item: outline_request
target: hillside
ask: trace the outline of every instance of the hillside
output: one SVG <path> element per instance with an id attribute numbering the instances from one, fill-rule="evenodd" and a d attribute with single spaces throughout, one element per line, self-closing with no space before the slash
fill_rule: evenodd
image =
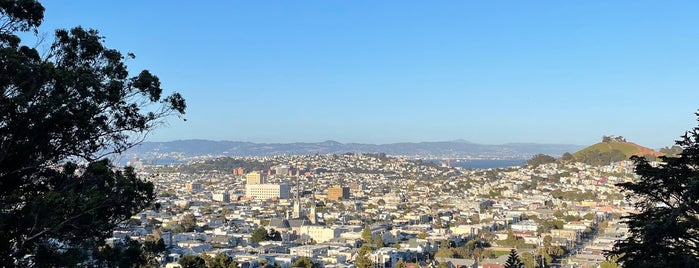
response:
<path id="1" fill-rule="evenodd" d="M 610 142 L 600 142 L 593 145 L 587 147 L 573 154 L 573 156 L 577 158 L 585 154 L 593 151 L 597 151 L 601 153 L 608 153 L 617 150 L 621 152 L 628 158 L 634 155 L 643 156 L 647 155 L 660 156 L 664 154 L 658 152 L 646 147 L 641 146 L 637 144 L 630 142 L 622 142 L 612 141 Z"/>

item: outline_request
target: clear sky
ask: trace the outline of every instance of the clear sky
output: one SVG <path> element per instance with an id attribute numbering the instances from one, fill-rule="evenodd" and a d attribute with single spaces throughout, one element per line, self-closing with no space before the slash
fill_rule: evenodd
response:
<path id="1" fill-rule="evenodd" d="M 328 140 L 369 143 L 436 141 L 463 139 L 477 143 L 496 144 L 516 142 L 591 144 L 612 133 L 652 148 L 670 145 L 685 131 L 696 125 L 694 113 L 699 107 L 699 1 L 321 1 L 42 1 L 47 10 L 41 31 L 51 35 L 53 29 L 77 26 L 99 29 L 109 47 L 136 54 L 136 60 L 128 62 L 131 70 L 149 69 L 160 77 L 166 90 L 181 92 L 188 101 L 187 122 L 171 119 L 168 127 L 156 130 L 148 140 L 161 141 L 190 138 L 262 142 L 312 142 Z"/>

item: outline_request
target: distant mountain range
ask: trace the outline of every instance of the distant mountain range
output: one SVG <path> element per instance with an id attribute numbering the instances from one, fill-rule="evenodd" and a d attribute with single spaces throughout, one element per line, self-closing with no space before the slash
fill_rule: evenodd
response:
<path id="1" fill-rule="evenodd" d="M 491 145 L 477 144 L 462 140 L 439 142 L 402 143 L 382 144 L 341 143 L 334 141 L 328 141 L 313 143 L 260 143 L 229 141 L 191 140 L 179 140 L 168 142 L 144 142 L 124 153 L 123 156 L 128 158 L 135 156 L 145 161 L 170 162 L 181 162 L 195 159 L 224 156 L 266 156 L 289 155 L 338 154 L 349 153 L 384 153 L 388 155 L 427 159 L 442 158 L 506 159 L 526 159 L 535 154 L 543 153 L 553 156 L 559 156 L 566 152 L 575 152 L 584 147 L 579 145 L 557 144 L 513 143 L 498 145 Z"/>

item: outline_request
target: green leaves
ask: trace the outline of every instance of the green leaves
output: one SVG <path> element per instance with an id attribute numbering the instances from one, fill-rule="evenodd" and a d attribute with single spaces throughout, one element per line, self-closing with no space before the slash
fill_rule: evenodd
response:
<path id="1" fill-rule="evenodd" d="M 618 261 L 626 267 L 699 267 L 699 210 L 697 185 L 699 185 L 699 127 L 695 127 L 684 135 L 677 145 L 681 147 L 681 153 L 676 157 L 659 157 L 663 164 L 657 165 L 652 164 L 642 157 L 632 157 L 636 165 L 636 174 L 641 178 L 637 181 L 621 183 L 616 185 L 627 191 L 628 196 L 641 211 L 623 218 L 629 227 L 629 237 L 616 243 L 612 251 L 606 252 L 607 257 L 618 257 Z"/>
<path id="2" fill-rule="evenodd" d="M 165 96 L 158 77 L 145 70 L 130 78 L 123 53 L 105 46 L 105 38 L 96 30 L 79 27 L 56 31 L 55 40 L 44 58 L 33 48 L 19 45 L 21 40 L 15 35 L 19 31 L 27 31 L 39 26 L 43 19 L 43 8 L 38 2 L 30 0 L 14 1 L 0 1 L 0 262 L 4 265 L 41 265 L 71 266 L 70 261 L 84 259 L 86 249 L 97 249 L 118 223 L 147 207 L 153 201 L 153 185 L 138 178 L 132 169 L 117 170 L 107 160 L 98 160 L 107 154 L 122 152 L 140 142 L 146 133 L 158 126 L 169 116 L 185 114 L 186 101 L 178 94 Z M 71 160 L 87 163 L 83 165 L 71 164 Z M 32 260 L 23 257 L 34 255 Z"/>

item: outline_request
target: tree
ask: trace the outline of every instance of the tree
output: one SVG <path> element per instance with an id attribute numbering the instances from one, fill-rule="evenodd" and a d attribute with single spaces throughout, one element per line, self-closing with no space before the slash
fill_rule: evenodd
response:
<path id="1" fill-rule="evenodd" d="M 384 246 L 384 242 L 382 236 L 383 235 L 377 235 L 373 242 L 373 243 L 376 248 L 380 248 Z"/>
<path id="2" fill-rule="evenodd" d="M 132 168 L 115 169 L 110 162 L 101 158 L 111 153 L 121 153 L 139 143 L 147 133 L 163 123 L 163 119 L 173 114 L 183 114 L 186 105 L 179 93 L 164 97 L 158 77 L 145 70 L 130 78 L 122 53 L 104 46 L 104 38 L 95 30 L 87 30 L 79 27 L 55 32 L 55 41 L 43 53 L 21 44 L 20 33 L 36 29 L 42 23 L 44 7 L 35 0 L 18 1 L 1 1 L 0 8 L 0 95 L 0 263 L 7 267 L 22 266 L 74 266 L 90 257 L 89 252 L 97 254 L 114 227 L 150 205 L 154 197 L 152 184 L 138 177 Z"/>
<path id="3" fill-rule="evenodd" d="M 365 226 L 362 232 L 361 237 L 365 244 L 371 244 L 373 236 L 372 232 L 370 228 L 369 224 L 365 224 Z"/>
<path id="4" fill-rule="evenodd" d="M 527 165 L 531 166 L 536 167 L 540 165 L 551 163 L 553 163 L 557 160 L 551 156 L 543 154 L 536 154 L 531 158 L 527 161 Z"/>
<path id="5" fill-rule="evenodd" d="M 614 261 L 608 260 L 606 260 L 601 263 L 600 264 L 600 268 L 621 268 L 621 266 L 617 263 Z"/>
<path id="6" fill-rule="evenodd" d="M 274 229 L 271 229 L 268 234 L 267 240 L 276 241 L 282 241 L 282 237 L 280 232 Z"/>
<path id="7" fill-rule="evenodd" d="M 450 247 L 449 248 L 448 242 L 443 242 L 437 251 L 434 256 L 436 258 L 452 258 L 454 255 L 454 253 Z"/>
<path id="8" fill-rule="evenodd" d="M 535 268 L 537 267 L 537 263 L 536 260 L 532 254 L 528 252 L 524 252 L 521 257 L 522 263 L 523 263 L 525 268 Z"/>
<path id="9" fill-rule="evenodd" d="M 192 214 L 189 213 L 184 215 L 180 223 L 183 227 L 185 230 L 185 232 L 193 232 L 197 226 L 197 222 L 196 217 Z"/>
<path id="10" fill-rule="evenodd" d="M 206 268 L 206 264 L 204 259 L 198 256 L 194 255 L 188 255 L 179 259 L 178 264 L 182 266 L 182 268 Z"/>
<path id="11" fill-rule="evenodd" d="M 395 268 L 407 268 L 407 266 L 405 262 L 401 259 L 396 262 Z"/>
<path id="12" fill-rule="evenodd" d="M 506 262 L 504 266 L 504 268 L 521 268 L 523 264 L 522 263 L 515 249 L 511 249 L 510 253 Z"/>
<path id="13" fill-rule="evenodd" d="M 207 268 L 238 268 L 238 263 L 234 261 L 231 257 L 223 253 L 219 253 L 213 258 L 209 261 L 206 262 Z"/>
<path id="14" fill-rule="evenodd" d="M 561 161 L 566 162 L 570 162 L 574 160 L 574 156 L 570 153 L 569 152 L 565 152 L 561 157 Z"/>
<path id="15" fill-rule="evenodd" d="M 310 258 L 306 257 L 302 257 L 298 259 L 293 263 L 292 267 L 312 268 L 318 267 L 321 266 L 316 263 L 313 262 Z"/>
<path id="16" fill-rule="evenodd" d="M 359 268 L 368 268 L 373 267 L 373 263 L 369 255 L 371 249 L 369 246 L 365 245 L 360 248 L 360 249 L 354 261 L 355 266 Z"/>
<path id="17" fill-rule="evenodd" d="M 418 233 L 417 238 L 421 239 L 425 239 L 428 235 L 425 231 L 421 231 L 423 232 Z"/>
<path id="18" fill-rule="evenodd" d="M 153 268 L 158 267 L 159 264 L 156 258 L 156 255 L 163 251 L 159 250 L 157 246 L 152 245 L 148 246 L 149 242 L 144 243 L 143 245 L 138 242 L 127 237 L 124 242 L 117 242 L 103 246 L 94 255 L 95 266 L 114 267 L 134 267 Z"/>
<path id="19" fill-rule="evenodd" d="M 251 236 L 251 240 L 249 240 L 253 243 L 258 243 L 263 241 L 267 241 L 269 238 L 269 236 L 267 231 L 265 228 L 260 226 L 254 230 Z"/>
<path id="20" fill-rule="evenodd" d="M 678 157 L 681 153 L 683 149 L 682 148 L 682 147 L 675 145 L 673 145 L 673 146 L 669 148 L 667 147 L 661 148 L 659 151 L 659 152 L 664 154 L 669 157 Z"/>
<path id="21" fill-rule="evenodd" d="M 627 196 L 635 198 L 634 206 L 641 211 L 622 217 L 628 225 L 630 234 L 627 238 L 616 242 L 613 249 L 605 254 L 609 257 L 618 257 L 619 263 L 626 267 L 699 267 L 699 198 L 699 131 L 699 127 L 695 127 L 686 133 L 675 143 L 683 149 L 677 158 L 664 156 L 659 157 L 663 164 L 659 165 L 651 165 L 644 157 L 631 157 L 636 166 L 635 171 L 639 178 L 635 181 L 616 184 L 627 192 Z"/>

